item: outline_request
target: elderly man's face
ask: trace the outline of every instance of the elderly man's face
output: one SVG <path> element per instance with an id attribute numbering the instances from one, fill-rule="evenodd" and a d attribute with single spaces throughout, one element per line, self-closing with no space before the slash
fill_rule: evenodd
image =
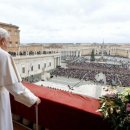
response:
<path id="1" fill-rule="evenodd" d="M 10 38 L 9 37 L 5 39 L 1 39 L 0 43 L 1 41 L 1 47 L 5 49 L 7 49 L 7 47 L 9 43 Z"/>

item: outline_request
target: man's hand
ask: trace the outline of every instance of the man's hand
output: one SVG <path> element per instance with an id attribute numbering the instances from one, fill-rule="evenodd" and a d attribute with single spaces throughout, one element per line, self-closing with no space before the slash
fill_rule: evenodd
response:
<path id="1" fill-rule="evenodd" d="M 39 105 L 41 102 L 40 98 L 37 97 L 36 105 Z"/>

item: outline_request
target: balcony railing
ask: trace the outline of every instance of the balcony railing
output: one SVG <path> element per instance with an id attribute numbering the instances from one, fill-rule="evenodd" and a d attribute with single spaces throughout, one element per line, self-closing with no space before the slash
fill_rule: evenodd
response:
<path id="1" fill-rule="evenodd" d="M 102 119 L 100 113 L 96 112 L 99 106 L 99 101 L 96 99 L 79 95 L 59 90 L 53 89 L 37 86 L 33 84 L 27 83 L 22 83 L 28 88 L 36 95 L 41 99 L 41 102 L 39 106 L 38 105 L 39 111 L 38 115 L 39 125 L 40 125 L 42 129 L 47 128 L 50 130 L 93 130 L 97 129 L 102 130 L 110 130 L 110 128 L 108 124 Z M 33 106 L 29 108 L 15 101 L 13 97 L 11 95 L 11 99 L 12 113 L 20 116 L 20 118 L 29 120 L 33 125 L 36 121 L 35 116 L 35 107 Z M 31 126 L 32 125 L 28 126 L 31 127 Z"/>

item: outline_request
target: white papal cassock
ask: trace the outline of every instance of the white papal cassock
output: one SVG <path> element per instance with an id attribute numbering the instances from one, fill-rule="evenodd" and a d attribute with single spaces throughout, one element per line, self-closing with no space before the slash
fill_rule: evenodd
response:
<path id="1" fill-rule="evenodd" d="M 0 48 L 0 130 L 13 130 L 12 119 L 11 113 L 10 104 L 9 92 L 14 96 L 15 100 L 29 107 L 31 107 L 36 102 L 37 98 L 31 91 L 21 84 L 21 79 L 15 65 L 13 60 L 11 56 L 7 52 Z"/>

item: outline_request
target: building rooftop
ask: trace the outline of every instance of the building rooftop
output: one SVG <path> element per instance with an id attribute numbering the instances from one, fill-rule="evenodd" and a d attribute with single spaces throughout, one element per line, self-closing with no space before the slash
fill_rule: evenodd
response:
<path id="1" fill-rule="evenodd" d="M 18 26 L 11 24 L 9 24 L 1 22 L 0 21 L 0 25 L 9 26 L 10 26 L 14 27 L 19 28 Z"/>

